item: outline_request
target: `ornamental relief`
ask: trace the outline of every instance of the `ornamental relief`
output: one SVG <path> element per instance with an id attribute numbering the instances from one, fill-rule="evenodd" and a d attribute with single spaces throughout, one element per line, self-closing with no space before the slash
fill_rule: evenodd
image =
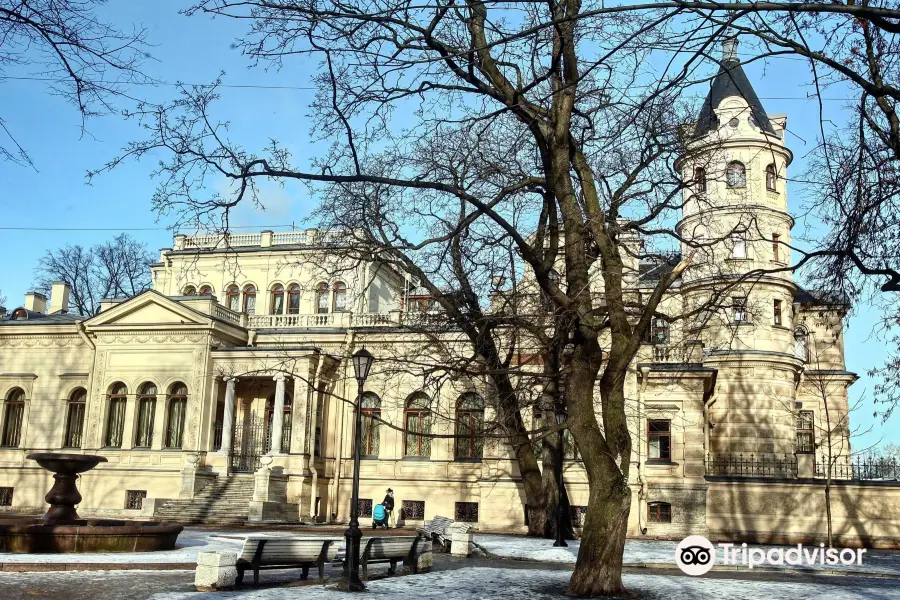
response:
<path id="1" fill-rule="evenodd" d="M 125 345 L 140 344 L 145 344 L 151 341 L 158 344 L 169 343 L 183 343 L 188 342 L 195 344 L 207 341 L 207 335 L 203 333 L 194 333 L 190 334 L 180 333 L 166 334 L 162 333 L 146 334 L 124 333 L 108 333 L 104 332 L 97 335 L 99 341 L 104 344 L 121 344 Z"/>
<path id="2" fill-rule="evenodd" d="M 197 433 L 199 428 L 201 407 L 205 393 L 205 378 L 206 366 L 205 351 L 198 349 L 194 351 L 194 361 L 195 367 L 193 377 L 193 393 L 191 397 L 191 402 L 190 417 L 188 429 L 187 449 L 196 449 Z"/>
<path id="3" fill-rule="evenodd" d="M 10 347 L 14 348 L 21 347 L 31 348 L 39 346 L 44 347 L 56 346 L 61 348 L 66 347 L 82 347 L 86 343 L 78 336 L 27 336 L 5 337 L 0 337 L 0 347 Z"/>
<path id="4" fill-rule="evenodd" d="M 86 437 L 86 442 L 94 447 L 100 447 L 98 427 L 102 410 L 102 384 L 105 374 L 106 369 L 107 351 L 101 350 L 97 352 L 96 363 L 96 370 L 94 374 L 93 387 L 90 397 L 90 412 L 88 430 L 88 434 Z"/>

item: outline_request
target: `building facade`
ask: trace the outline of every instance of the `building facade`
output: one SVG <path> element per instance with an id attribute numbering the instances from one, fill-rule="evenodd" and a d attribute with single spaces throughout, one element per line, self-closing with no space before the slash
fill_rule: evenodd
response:
<path id="1" fill-rule="evenodd" d="M 430 306 L 405 277 L 384 265 L 348 262 L 332 251 L 340 242 L 339 234 L 312 230 L 194 237 L 178 235 L 152 267 L 153 290 L 126 300 L 105 302 L 99 315 L 87 318 L 69 314 L 67 285 L 55 284 L 49 300 L 35 292 L 0 320 L 0 502 L 14 512 L 40 511 L 51 477 L 25 456 L 46 450 L 102 454 L 110 460 L 85 476 L 81 513 L 204 521 L 347 521 L 352 474 L 353 406 L 357 389 L 348 357 L 364 344 L 382 363 L 414 343 L 406 326 L 428 322 Z M 676 227 L 685 244 L 681 254 L 702 251 L 708 258 L 687 271 L 665 303 L 682 311 L 707 297 L 715 283 L 759 270 L 767 272 L 734 286 L 721 315 L 709 315 L 695 327 L 657 322 L 628 378 L 634 442 L 630 536 L 678 537 L 693 533 L 722 538 L 773 541 L 814 538 L 824 532 L 823 464 L 845 464 L 850 454 L 847 389 L 857 377 L 845 369 L 843 339 L 845 305 L 801 290 L 789 269 L 792 218 L 787 208 L 786 173 L 792 157 L 784 142 L 786 116 L 768 116 L 735 58 L 726 54 L 700 116 L 691 153 L 677 164 L 687 185 L 682 221 Z M 450 381 L 437 390 L 424 388 L 421 376 L 399 369 L 376 369 L 365 389 L 361 505 L 364 516 L 391 486 L 396 492 L 401 521 L 414 526 L 439 514 L 473 522 L 483 529 L 518 529 L 526 525 L 518 465 L 507 445 L 468 434 L 491 417 L 490 395 L 476 382 Z M 884 514 L 883 506 L 900 506 L 900 492 L 888 485 L 872 486 L 833 471 L 839 493 L 834 530 L 850 539 L 891 546 L 900 536 L 896 519 Z M 565 463 L 565 477 L 575 519 L 582 518 L 587 500 L 587 480 L 573 449 Z M 634 264 L 633 292 L 652 285 L 664 264 Z"/>

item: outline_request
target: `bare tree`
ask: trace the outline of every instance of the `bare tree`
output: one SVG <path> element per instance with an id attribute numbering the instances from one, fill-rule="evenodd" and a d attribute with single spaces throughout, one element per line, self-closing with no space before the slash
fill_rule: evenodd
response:
<path id="1" fill-rule="evenodd" d="M 128 84 L 148 81 L 140 70 L 147 46 L 143 28 L 127 32 L 97 18 L 97 10 L 106 0 L 0 0 L 0 80 L 24 78 L 36 79 L 45 82 L 52 92 L 74 105 L 81 115 L 83 128 L 87 118 L 112 111 L 114 98 L 128 96 Z M 20 164 L 34 166 L 26 150 L 17 141 L 7 124 L 0 117 L 0 128 L 7 141 L 0 145 L 0 157 Z"/>
<path id="2" fill-rule="evenodd" d="M 673 10 L 650 10 L 625 15 L 567 0 L 544 3 L 477 2 L 423 5 L 404 0 L 310 4 L 208 0 L 191 10 L 249 20 L 251 32 L 237 44 L 254 59 L 281 65 L 295 55 L 311 54 L 321 60 L 313 112 L 314 134 L 333 143 L 309 170 L 297 165 L 277 141 L 258 154 L 227 138 L 227 124 L 214 117 L 215 86 L 183 90 L 182 98 L 166 106 L 146 106 L 136 113 L 148 134 L 105 167 L 113 168 L 126 158 L 161 152 L 154 206 L 186 224 L 228 223 L 228 212 L 241 202 L 259 202 L 259 180 L 301 180 L 323 192 L 316 218 L 324 226 L 335 225 L 372 260 L 393 265 L 426 288 L 456 329 L 463 332 L 470 361 L 497 375 L 536 354 L 541 360 L 528 377 L 546 376 L 540 387 L 541 405 L 563 403 L 589 481 L 589 500 L 580 551 L 568 592 L 580 596 L 622 593 L 622 555 L 631 502 L 632 444 L 626 383 L 655 322 L 663 320 L 687 340 L 716 320 L 721 332 L 754 307 L 732 305 L 730 290 L 752 287 L 761 270 L 741 274 L 722 260 L 722 250 L 738 234 L 750 244 L 771 244 L 753 214 L 717 229 L 700 219 L 691 231 L 673 226 L 687 206 L 698 214 L 709 203 L 683 165 L 710 159 L 709 180 L 725 180 L 709 144 L 697 150 L 692 123 L 696 112 L 681 101 L 708 49 L 728 27 L 717 26 L 694 32 L 690 51 L 648 80 L 643 70 L 654 47 L 671 47 Z M 513 378 L 492 377 L 500 403 L 509 402 L 499 419 L 523 469 L 539 474 L 522 413 L 525 396 L 517 393 Z M 674 284 L 689 273 L 702 291 L 683 303 L 671 291 Z M 514 285 L 507 304 L 491 285 L 497 275 Z M 202 192 L 223 179 L 234 184 L 230 196 Z M 399 125 L 394 118 L 400 111 L 412 119 Z M 542 490 L 539 477 L 525 487 Z M 535 297 L 547 308 L 534 310 Z M 769 272 L 794 270 L 793 264 Z"/>
<path id="3" fill-rule="evenodd" d="M 122 233 L 111 240 L 88 248 L 78 245 L 70 245 L 46 252 L 35 269 L 35 288 L 46 293 L 50 291 L 52 282 L 65 281 L 71 288 L 70 301 L 79 315 L 92 316 L 99 312 L 101 299 L 110 298 L 128 298 L 150 289 L 149 265 L 154 259 L 145 246 L 126 234 Z"/>

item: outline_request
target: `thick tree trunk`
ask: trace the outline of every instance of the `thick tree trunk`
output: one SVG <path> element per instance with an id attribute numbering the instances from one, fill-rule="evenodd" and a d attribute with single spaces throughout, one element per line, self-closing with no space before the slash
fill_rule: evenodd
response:
<path id="1" fill-rule="evenodd" d="M 542 439 L 542 475 L 543 493 L 545 500 L 545 526 L 541 535 L 548 539 L 556 539 L 557 515 L 557 508 L 560 502 L 562 503 L 563 517 L 564 539 L 570 540 L 574 538 L 574 531 L 571 518 L 570 501 L 565 486 L 559 491 L 558 484 L 558 452 L 564 452 L 564 448 L 559 448 L 558 437 L 555 433 Z M 555 419 L 552 415 L 544 419 L 544 425 L 555 425 Z"/>
<path id="2" fill-rule="evenodd" d="M 631 491 L 627 485 L 614 484 L 607 486 L 593 485 L 590 494 L 590 500 L 581 539 L 581 545 L 575 569 L 569 583 L 568 594 L 574 596 L 592 596 L 619 595 L 625 592 L 621 577 L 623 553 L 631 502 Z"/>

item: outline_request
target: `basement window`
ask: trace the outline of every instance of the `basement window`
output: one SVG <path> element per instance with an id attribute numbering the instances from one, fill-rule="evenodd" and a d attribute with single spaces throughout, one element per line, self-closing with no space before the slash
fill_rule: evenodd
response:
<path id="1" fill-rule="evenodd" d="M 126 490 L 126 503 L 125 508 L 129 510 L 140 510 L 142 507 L 142 502 L 147 496 L 147 490 Z"/>
<path id="2" fill-rule="evenodd" d="M 651 502 L 647 504 L 648 510 L 648 522 L 653 523 L 671 523 L 671 504 L 664 502 Z"/>

